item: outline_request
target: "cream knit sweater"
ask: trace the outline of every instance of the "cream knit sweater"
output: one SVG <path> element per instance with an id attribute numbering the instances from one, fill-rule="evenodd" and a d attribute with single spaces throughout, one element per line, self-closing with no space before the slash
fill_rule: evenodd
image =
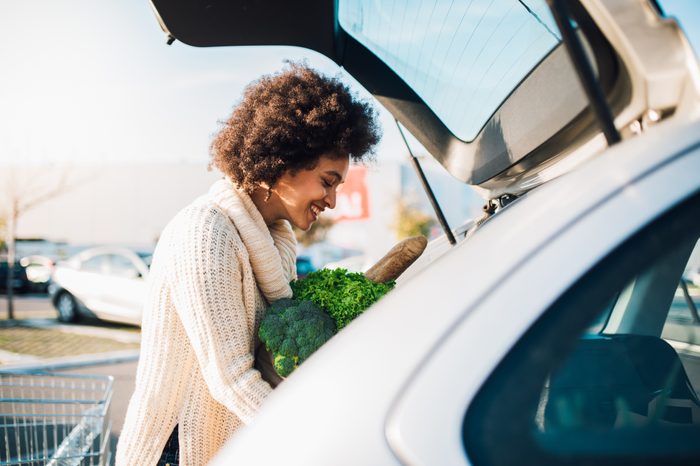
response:
<path id="1" fill-rule="evenodd" d="M 252 419 L 271 388 L 253 367 L 257 328 L 268 302 L 292 295 L 288 282 L 295 277 L 296 243 L 289 222 L 280 221 L 268 228 L 249 196 L 238 190 L 227 180 L 220 180 L 204 195 L 185 208 L 166 226 L 157 245 L 149 277 L 149 289 L 143 316 L 141 353 L 136 376 L 135 392 L 131 398 L 116 454 L 116 466 L 155 466 L 175 425 L 179 426 L 180 466 L 205 465 L 221 446 L 239 427 Z"/>

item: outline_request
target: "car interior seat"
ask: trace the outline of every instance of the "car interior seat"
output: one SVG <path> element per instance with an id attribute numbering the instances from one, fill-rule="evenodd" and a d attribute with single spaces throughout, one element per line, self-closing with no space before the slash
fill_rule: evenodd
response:
<path id="1" fill-rule="evenodd" d="M 550 377 L 544 412 L 544 429 L 608 429 L 650 424 L 656 422 L 680 424 L 700 424 L 700 401 L 675 350 L 664 340 L 655 336 L 628 334 L 609 335 L 586 335 L 580 339 L 578 345 L 563 366 Z"/>

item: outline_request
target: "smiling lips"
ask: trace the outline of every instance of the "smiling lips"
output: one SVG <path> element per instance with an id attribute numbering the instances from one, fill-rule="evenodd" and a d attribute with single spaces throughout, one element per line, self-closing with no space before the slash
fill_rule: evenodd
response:
<path id="1" fill-rule="evenodd" d="M 318 219 L 318 217 L 320 214 L 324 209 L 312 204 L 310 208 L 311 211 L 314 217 L 314 220 Z"/>

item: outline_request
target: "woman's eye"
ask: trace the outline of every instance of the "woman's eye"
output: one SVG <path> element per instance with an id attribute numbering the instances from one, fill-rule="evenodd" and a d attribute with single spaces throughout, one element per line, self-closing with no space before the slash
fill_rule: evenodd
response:
<path id="1" fill-rule="evenodd" d="M 325 187 L 329 187 L 329 188 L 333 186 L 333 183 L 328 181 L 329 180 L 323 179 L 322 180 Z"/>

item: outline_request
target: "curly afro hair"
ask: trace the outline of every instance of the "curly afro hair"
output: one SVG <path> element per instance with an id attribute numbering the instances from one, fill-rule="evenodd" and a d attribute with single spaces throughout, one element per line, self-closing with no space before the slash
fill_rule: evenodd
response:
<path id="1" fill-rule="evenodd" d="M 291 63 L 279 73 L 264 76 L 248 85 L 240 102 L 226 121 L 219 122 L 221 127 L 211 143 L 210 152 L 211 156 L 210 167 L 214 166 L 241 188 L 250 193 L 263 184 L 272 187 L 284 173 L 314 168 L 322 155 L 333 157 L 350 157 L 354 162 L 370 158 L 380 138 L 380 132 L 375 109 L 368 103 L 356 99 L 339 79 L 321 75 L 304 64 Z"/>

